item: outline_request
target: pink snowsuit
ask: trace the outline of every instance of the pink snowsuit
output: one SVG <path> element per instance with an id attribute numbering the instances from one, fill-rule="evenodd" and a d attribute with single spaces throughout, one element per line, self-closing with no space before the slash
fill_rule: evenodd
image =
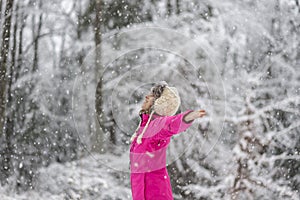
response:
<path id="1" fill-rule="evenodd" d="M 193 120 L 189 122 L 184 122 L 183 117 L 193 110 L 188 110 L 184 112 L 173 116 L 161 116 L 154 114 L 142 138 L 142 144 L 137 144 L 137 138 L 142 131 L 149 118 L 149 114 L 141 114 L 142 121 L 140 127 L 141 128 L 137 131 L 137 135 L 130 145 L 130 177 L 132 196 L 132 200 L 173 200 L 172 189 L 166 165 L 166 150 L 172 136 L 184 131 L 192 125 Z"/>

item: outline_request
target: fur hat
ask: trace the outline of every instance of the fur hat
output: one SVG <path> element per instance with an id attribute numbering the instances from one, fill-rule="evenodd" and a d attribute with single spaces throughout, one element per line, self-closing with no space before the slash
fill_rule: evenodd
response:
<path id="1" fill-rule="evenodd" d="M 165 86 L 162 93 L 159 98 L 157 98 L 154 102 L 153 109 L 158 115 L 167 116 L 171 116 L 175 114 L 176 114 L 177 111 L 181 103 L 181 102 L 177 89 L 174 87 Z"/>
<path id="2" fill-rule="evenodd" d="M 170 116 L 175 115 L 181 103 L 181 102 L 177 89 L 174 87 L 169 87 L 167 83 L 164 81 L 150 89 L 152 90 L 150 91 L 152 92 L 155 98 L 154 103 L 151 108 L 151 113 L 149 118 L 142 132 L 139 136 L 136 143 L 140 144 L 143 136 L 149 124 L 154 113 L 155 113 L 162 116 Z M 140 120 L 140 123 L 137 129 L 131 138 L 131 142 L 136 137 L 138 129 L 139 129 L 141 122 Z"/>

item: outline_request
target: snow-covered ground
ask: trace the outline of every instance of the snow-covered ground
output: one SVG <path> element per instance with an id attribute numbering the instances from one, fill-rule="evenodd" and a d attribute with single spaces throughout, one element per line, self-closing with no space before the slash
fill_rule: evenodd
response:
<path id="1" fill-rule="evenodd" d="M 116 159 L 114 155 L 107 154 L 87 156 L 86 157 L 76 161 L 64 163 L 65 164 L 54 163 L 47 167 L 39 169 L 39 177 L 36 183 L 35 189 L 19 194 L 15 191 L 10 189 L 9 186 L 0 188 L 1 200 L 42 200 L 40 199 L 49 200 L 76 199 L 90 199 L 113 200 L 120 200 L 131 199 L 131 195 L 129 173 L 114 170 L 104 165 L 102 161 L 110 162 L 110 166 L 118 165 L 120 166 L 124 165 L 124 159 Z"/>
<path id="2" fill-rule="evenodd" d="M 133 24 L 125 28 L 113 30 L 106 35 L 117 33 L 115 37 L 102 37 L 102 61 L 107 66 L 104 76 L 104 95 L 107 116 L 112 112 L 116 127 L 124 132 L 115 132 L 120 140 L 114 148 L 120 147 L 128 149 L 126 141 L 136 128 L 140 101 L 138 87 L 144 83 L 159 80 L 166 80 L 178 88 L 182 99 L 183 108 L 205 108 L 211 120 L 200 120 L 191 130 L 190 134 L 182 134 L 170 144 L 170 160 L 176 163 L 176 188 L 191 194 L 197 199 L 233 199 L 227 191 L 240 191 L 234 199 L 299 199 L 299 143 L 299 52 L 299 1 L 238 1 L 204 0 L 196 7 L 195 1 L 181 1 L 186 6 L 180 14 L 161 18 L 155 15 L 152 22 Z M 87 72 L 78 73 L 81 66 L 77 65 L 77 55 L 84 56 L 84 66 L 94 66 L 93 54 L 91 49 L 94 45 L 93 23 L 81 33 L 83 39 L 74 37 L 82 24 L 77 23 L 77 13 L 88 6 L 89 1 L 76 1 L 63 0 L 63 8 L 75 6 L 69 17 L 65 15 L 70 11 L 54 12 L 46 12 L 42 28 L 43 38 L 39 54 L 42 76 L 32 93 L 23 96 L 33 97 L 33 102 L 39 102 L 40 113 L 36 115 L 29 109 L 27 113 L 20 109 L 19 116 L 27 115 L 24 125 L 18 119 L 15 128 L 22 130 L 13 139 L 14 149 L 21 159 L 15 159 L 16 173 L 20 167 L 30 173 L 31 167 L 23 165 L 23 161 L 33 159 L 51 162 L 57 158 L 71 157 L 72 153 L 60 155 L 62 146 L 67 153 L 77 151 L 76 128 L 82 143 L 92 148 L 98 141 L 93 138 L 97 133 L 94 117 L 96 83 L 93 79 L 95 71 L 92 67 L 86 67 Z M 125 153 L 120 157 L 109 154 L 96 154 L 72 162 L 54 163 L 37 171 L 37 179 L 33 182 L 34 190 L 18 193 L 15 189 L 16 177 L 11 177 L 11 183 L 0 188 L 0 200 L 41 199 L 131 199 L 130 182 L 128 170 L 128 158 Z M 14 85 L 27 91 L 27 81 L 31 83 L 35 74 L 28 75 L 24 73 Z M 29 43 L 33 40 L 30 27 L 37 27 L 28 20 L 23 38 Z M 51 34 L 58 25 L 69 30 L 61 34 Z M 45 11 L 56 8 L 52 6 L 54 1 L 44 1 Z M 29 133 L 33 138 L 27 143 L 23 136 Z M 213 68 L 209 58 L 215 62 L 221 73 Z M 29 150 L 40 156 L 25 157 Z M 149 8 L 156 7 L 145 0 Z M 36 9 L 29 16 L 35 18 Z M 36 123 L 29 123 L 34 116 Z M 182 159 L 175 159 L 184 152 Z M 221 114 L 226 107 L 226 116 Z M 105 165 L 119 169 L 115 171 Z M 69 119 L 69 113 L 75 117 Z M 188 199 L 173 196 L 176 199 Z M 192 134 L 197 135 L 192 141 Z M 135 92 L 128 96 L 129 91 Z M 21 67 L 26 71 L 28 67 Z"/>

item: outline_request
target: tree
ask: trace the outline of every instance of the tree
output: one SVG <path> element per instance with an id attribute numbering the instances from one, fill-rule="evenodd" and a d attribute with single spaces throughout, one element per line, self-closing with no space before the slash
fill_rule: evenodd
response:
<path id="1" fill-rule="evenodd" d="M 6 111 L 5 111 L 7 103 L 7 73 L 6 75 L 7 70 L 7 66 L 9 66 L 8 61 L 8 56 L 10 52 L 10 40 L 11 36 L 10 32 L 11 28 L 11 22 L 13 11 L 13 0 L 6 0 L 6 6 L 4 16 L 5 20 L 4 21 L 2 35 L 1 51 L 0 64 L 0 133 L 0 137 L 3 137 L 4 141 L 4 152 L 0 153 L 5 156 L 0 160 L 2 161 L 1 166 L 2 166 L 1 173 L 1 180 L 5 182 L 7 177 L 12 173 L 10 163 L 10 157 L 12 149 L 10 143 L 10 135 L 6 135 L 6 130 L 5 119 Z"/>

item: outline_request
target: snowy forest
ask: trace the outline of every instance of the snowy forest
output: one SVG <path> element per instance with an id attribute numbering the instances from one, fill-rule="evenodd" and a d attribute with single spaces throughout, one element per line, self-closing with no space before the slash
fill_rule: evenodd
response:
<path id="1" fill-rule="evenodd" d="M 129 152 L 130 138 L 139 123 L 139 111 L 144 97 L 155 82 L 164 81 L 177 88 L 181 99 L 180 111 L 204 109 L 208 115 L 194 121 L 190 129 L 173 137 L 168 148 L 167 167 L 170 177 L 175 200 L 300 200 L 300 0 L 121 0 L 0 0 L 0 190 L 0 200 L 29 199 L 86 199 L 119 200 L 132 199 L 129 174 Z"/>

